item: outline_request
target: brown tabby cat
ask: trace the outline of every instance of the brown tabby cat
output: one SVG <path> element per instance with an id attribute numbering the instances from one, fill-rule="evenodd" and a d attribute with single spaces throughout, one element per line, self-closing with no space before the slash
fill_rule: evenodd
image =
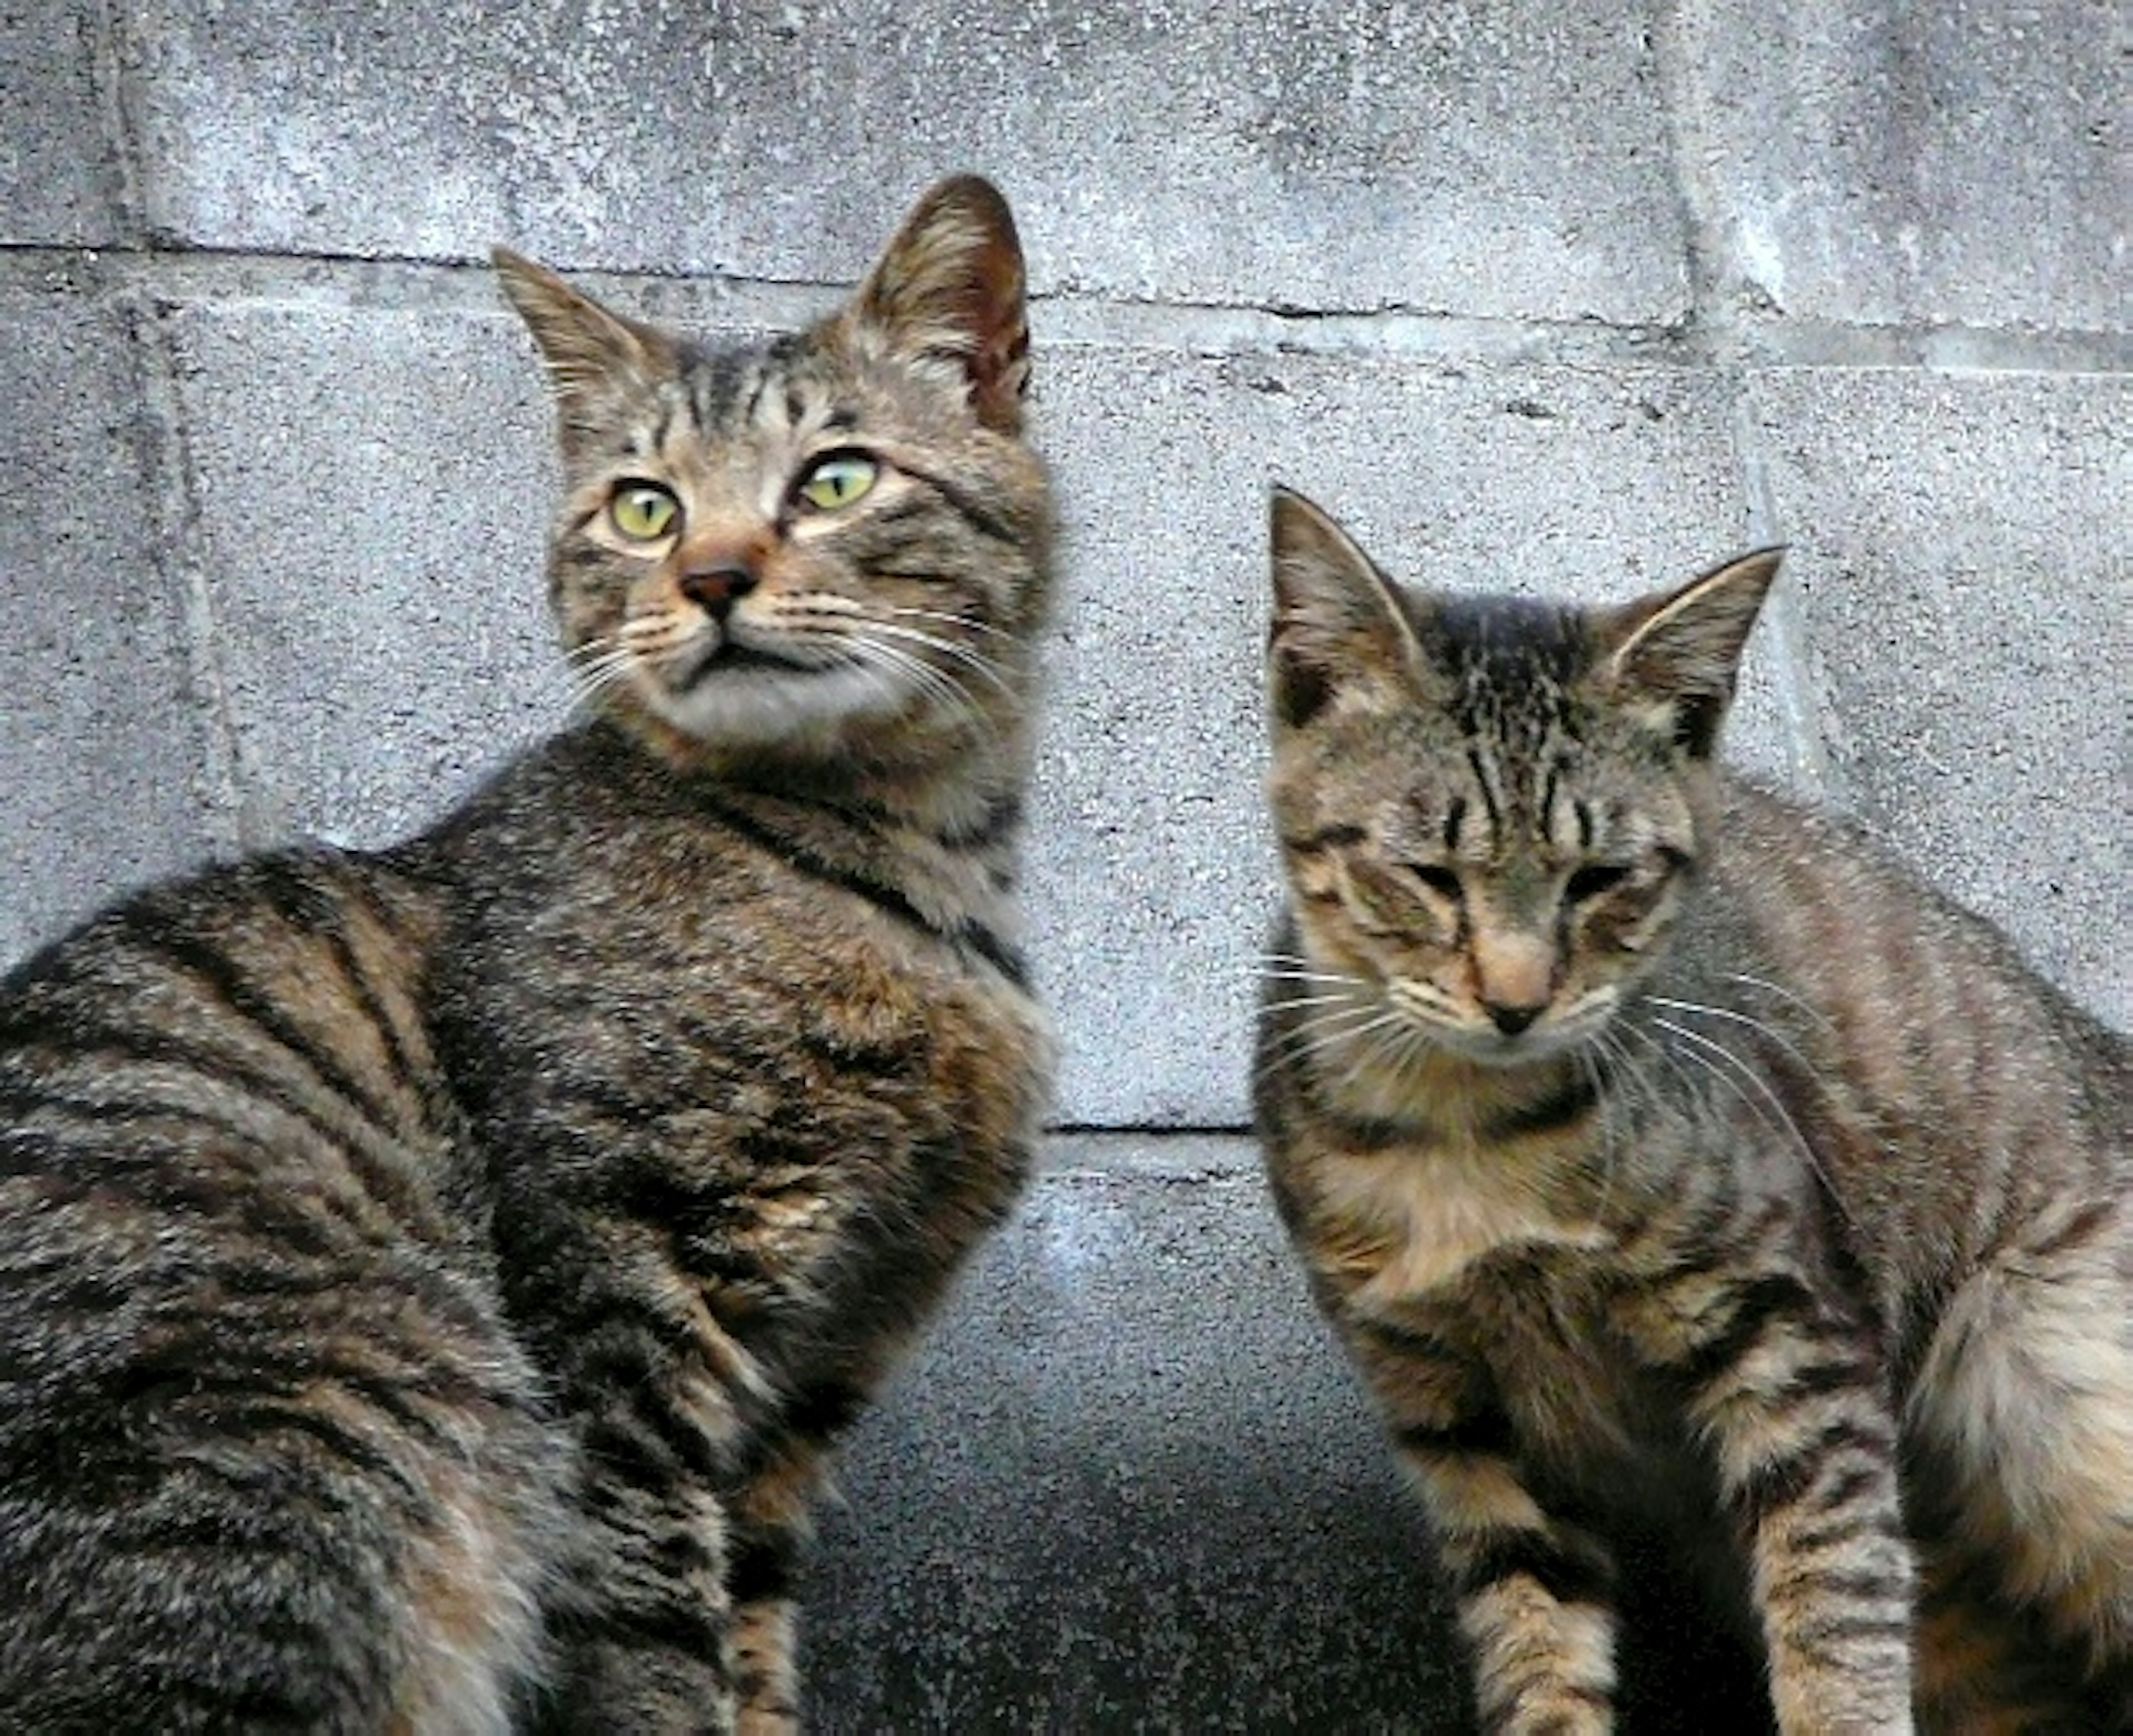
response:
<path id="1" fill-rule="evenodd" d="M 1490 1729 L 1593 1733 L 1613 1727 L 1618 1545 L 1670 1524 L 1760 1637 L 1777 1724 L 1788 1735 L 2122 1729 L 2133 1709 L 2133 1155 L 2128 1152 L 2129 1046 L 2031 974 L 1996 932 L 1919 886 L 1839 825 L 1727 777 L 1712 758 L 1741 655 L 1779 559 L 1752 554 L 1675 591 L 1603 611 L 1403 592 L 1305 501 L 1282 493 L 1273 503 L 1272 801 L 1292 895 L 1264 995 L 1257 1106 L 1276 1197 L 1327 1311 L 1367 1378 L 1439 1532 Z"/>
<path id="2" fill-rule="evenodd" d="M 1015 862 L 1029 751 L 1034 635 L 1047 602 L 1048 491 L 1021 430 L 1027 366 L 1023 264 L 1009 209 L 985 182 L 956 179 L 925 198 L 850 305 L 807 332 L 758 346 L 707 350 L 614 315 L 508 252 L 498 269 L 546 355 L 558 399 L 566 492 L 549 569 L 561 636 L 595 704 L 591 720 L 519 760 L 431 832 L 378 855 L 287 853 L 137 896 L 27 962 L 0 997 L 0 1728 L 112 1730 L 779 1730 L 796 1721 L 790 1582 L 822 1456 L 1025 1178 L 1048 1088 L 1050 1041 L 1016 947 Z"/>

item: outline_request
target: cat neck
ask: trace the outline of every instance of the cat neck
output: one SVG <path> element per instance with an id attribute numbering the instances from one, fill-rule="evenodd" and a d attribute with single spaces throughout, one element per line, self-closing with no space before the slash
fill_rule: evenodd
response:
<path id="1" fill-rule="evenodd" d="M 1599 1086 L 1591 1063 L 1574 1051 L 1519 1065 L 1485 1065 L 1436 1049 L 1394 1065 L 1360 1044 L 1353 1059 L 1329 1055 L 1319 1068 L 1322 1101 L 1339 1117 L 1406 1143 L 1471 1152 L 1574 1132 L 1599 1101 Z"/>
<path id="2" fill-rule="evenodd" d="M 983 717 L 984 726 L 932 734 L 853 726 L 830 739 L 725 748 L 694 738 L 650 714 L 633 709 L 631 715 L 604 719 L 604 726 L 652 767 L 682 785 L 817 807 L 848 820 L 947 843 L 998 832 L 1003 808 L 1011 806 L 1018 818 L 1033 757 L 1028 730 L 1018 715 Z"/>
<path id="3" fill-rule="evenodd" d="M 1023 757 L 968 753 L 939 771 L 749 758 L 718 762 L 700 754 L 686 767 L 648 749 L 640 733 L 603 718 L 551 745 L 541 777 L 599 787 L 598 807 L 609 825 L 690 828 L 700 824 L 753 838 L 782 857 L 859 886 L 891 894 L 931 926 L 950 931 L 975 925 L 1009 947 L 1018 945 L 1022 923 L 1018 896 L 1023 802 Z"/>

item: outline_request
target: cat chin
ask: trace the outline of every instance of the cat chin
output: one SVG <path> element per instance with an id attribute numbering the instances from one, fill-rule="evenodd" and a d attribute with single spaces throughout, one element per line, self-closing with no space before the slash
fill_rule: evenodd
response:
<path id="1" fill-rule="evenodd" d="M 1440 1051 L 1461 1060 L 1505 1072 L 1554 1061 L 1587 1044 L 1603 1020 L 1577 1017 L 1554 1027 L 1530 1029 L 1514 1036 L 1505 1036 L 1488 1026 L 1439 1027 L 1432 1035 Z"/>
<path id="2" fill-rule="evenodd" d="M 828 742 L 850 724 L 886 721 L 908 710 L 913 695 L 875 671 L 845 666 L 814 670 L 792 666 L 780 668 L 746 667 L 713 671 L 682 692 L 652 687 L 643 691 L 648 710 L 696 741 L 716 748 L 755 748 L 817 738 Z"/>

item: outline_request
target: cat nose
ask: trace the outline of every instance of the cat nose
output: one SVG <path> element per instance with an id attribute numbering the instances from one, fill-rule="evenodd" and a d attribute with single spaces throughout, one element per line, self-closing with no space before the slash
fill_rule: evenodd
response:
<path id="1" fill-rule="evenodd" d="M 1515 1036 L 1531 1027 L 1546 1009 L 1545 1003 L 1532 1005 L 1507 1004 L 1485 1001 L 1481 1004 L 1495 1027 L 1505 1036 Z"/>
<path id="2" fill-rule="evenodd" d="M 758 580 L 754 567 L 742 557 L 726 555 L 693 561 L 680 573 L 677 584 L 683 595 L 722 623 L 736 600 L 754 589 Z"/>

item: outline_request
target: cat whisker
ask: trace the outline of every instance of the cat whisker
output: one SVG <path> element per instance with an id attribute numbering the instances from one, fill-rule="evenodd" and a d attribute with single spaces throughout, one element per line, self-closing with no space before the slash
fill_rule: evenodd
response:
<path id="1" fill-rule="evenodd" d="M 1261 1004 L 1265 1010 L 1278 1010 L 1317 1006 L 1339 1006 L 1353 1004 L 1356 998 L 1349 994 L 1329 994 L 1301 995 L 1264 1002 Z"/>
<path id="2" fill-rule="evenodd" d="M 1395 1034 L 1389 1046 L 1381 1046 L 1389 1056 L 1394 1071 L 1403 1077 L 1411 1075 L 1428 1056 L 1436 1046 L 1429 1032 L 1410 1019 L 1407 1021 L 1404 1030 Z"/>
<path id="3" fill-rule="evenodd" d="M 845 647 L 865 647 L 869 653 L 909 673 L 937 695 L 952 689 L 975 714 L 975 698 L 959 674 L 951 669 L 944 668 L 905 648 L 902 641 L 915 637 L 924 641 L 928 637 L 901 632 L 865 615 L 855 614 L 836 618 L 833 628 L 816 629 Z"/>
<path id="4" fill-rule="evenodd" d="M 561 654 L 565 661 L 572 664 L 596 660 L 610 655 L 620 647 L 617 637 L 611 634 L 600 634 L 565 649 Z"/>
<path id="5" fill-rule="evenodd" d="M 1601 1194 L 1595 1209 L 1595 1218 L 1604 1222 L 1624 1157 L 1611 1121 L 1625 1089 L 1648 1099 L 1659 1095 L 1644 1064 L 1624 1038 L 1630 1034 L 1652 1040 L 1632 1027 L 1602 1026 L 1591 1043 L 1577 1052 L 1587 1068 L 1601 1109 L 1600 1160 L 1605 1170 Z"/>
<path id="6" fill-rule="evenodd" d="M 1595 1045 L 1584 1045 L 1573 1051 L 1574 1061 L 1591 1089 L 1600 1111 L 1601 1132 L 1594 1150 L 1601 1174 L 1601 1192 L 1591 1213 L 1595 1221 L 1604 1224 L 1619 1168 L 1614 1141 L 1606 1129 L 1606 1116 L 1609 1105 L 1605 1076 L 1594 1052 Z"/>
<path id="7" fill-rule="evenodd" d="M 1254 973 L 1258 979 L 1280 982 L 1346 986 L 1363 993 L 1368 987 L 1362 979 L 1346 974 L 1262 966 Z"/>
<path id="8" fill-rule="evenodd" d="M 1382 1065 L 1386 1061 L 1386 1046 L 1380 1040 L 1380 1032 L 1410 1026 L 1410 1022 L 1399 1011 L 1387 1007 L 1355 1030 L 1344 1033 L 1346 1040 L 1355 1050 L 1339 1084 L 1343 1090 L 1357 1083 L 1365 1065 L 1375 1060 Z"/>
<path id="9" fill-rule="evenodd" d="M 885 635 L 916 643 L 956 661 L 1012 699 L 1016 692 L 996 665 L 972 650 L 923 631 L 863 616 L 864 628 L 869 635 Z"/>
<path id="10" fill-rule="evenodd" d="M 874 639 L 865 632 L 849 632 L 837 635 L 839 651 L 850 665 L 865 669 L 884 680 L 917 690 L 946 711 L 974 727 L 983 728 L 986 720 L 967 689 L 952 676 L 897 646 Z"/>
<path id="11" fill-rule="evenodd" d="M 1755 1067 L 1721 1041 L 1656 1014 L 1653 1022 L 1695 1046 L 1697 1052 L 1686 1053 L 1683 1058 L 1700 1065 L 1713 1078 L 1727 1085 L 1767 1128 L 1783 1128 L 1794 1142 L 1803 1161 L 1820 1181 L 1826 1197 L 1842 1212 L 1842 1207 L 1832 1181 L 1813 1147 L 1784 1104 Z M 1753 1086 L 1762 1099 L 1762 1108 L 1706 1056 L 1714 1056 L 1727 1064 L 1734 1074 Z"/>
<path id="12" fill-rule="evenodd" d="M 1752 1028 L 1779 1046 L 1804 1072 L 1818 1082 L 1822 1082 L 1819 1069 L 1784 1033 L 1765 1022 L 1736 1010 L 1702 1003 L 1687 1001 L 1649 993 L 1645 998 L 1649 1003 L 1691 1015 L 1697 1015 L 1733 1022 Z"/>
<path id="13" fill-rule="evenodd" d="M 896 617 L 931 620 L 956 626 L 968 631 L 986 634 L 1011 644 L 1018 642 L 1014 634 L 997 626 L 955 613 L 905 607 L 891 607 L 886 613 Z"/>
<path id="14" fill-rule="evenodd" d="M 1788 1003 L 1813 1020 L 1832 1036 L 1841 1036 L 1834 1023 L 1823 1011 L 1795 991 L 1765 978 L 1738 971 L 1720 973 L 1726 979 L 1757 989 Z"/>
<path id="15" fill-rule="evenodd" d="M 566 716 L 593 710 L 604 692 L 624 682 L 641 660 L 634 651 L 608 642 L 601 648 L 566 665 L 571 691 L 563 711 Z"/>
<path id="16" fill-rule="evenodd" d="M 1374 1003 L 1356 1003 L 1312 1014 L 1299 1021 L 1276 1041 L 1268 1056 L 1287 1062 L 1313 1061 L 1335 1046 L 1351 1041 L 1375 1025 L 1397 1019 L 1399 1016 Z"/>
<path id="17" fill-rule="evenodd" d="M 1350 1001 L 1298 1019 L 1283 1036 L 1283 1042 L 1301 1039 L 1308 1040 L 1338 1030 L 1342 1025 L 1380 1016 L 1385 1010 L 1374 1003 Z"/>
<path id="18" fill-rule="evenodd" d="M 1284 955 L 1265 954 L 1254 971 L 1254 979 L 1262 983 L 1277 983 L 1330 989 L 1343 999 L 1359 997 L 1375 998 L 1379 991 L 1366 979 L 1355 974 L 1326 970 L 1317 967 L 1310 960 Z"/>

